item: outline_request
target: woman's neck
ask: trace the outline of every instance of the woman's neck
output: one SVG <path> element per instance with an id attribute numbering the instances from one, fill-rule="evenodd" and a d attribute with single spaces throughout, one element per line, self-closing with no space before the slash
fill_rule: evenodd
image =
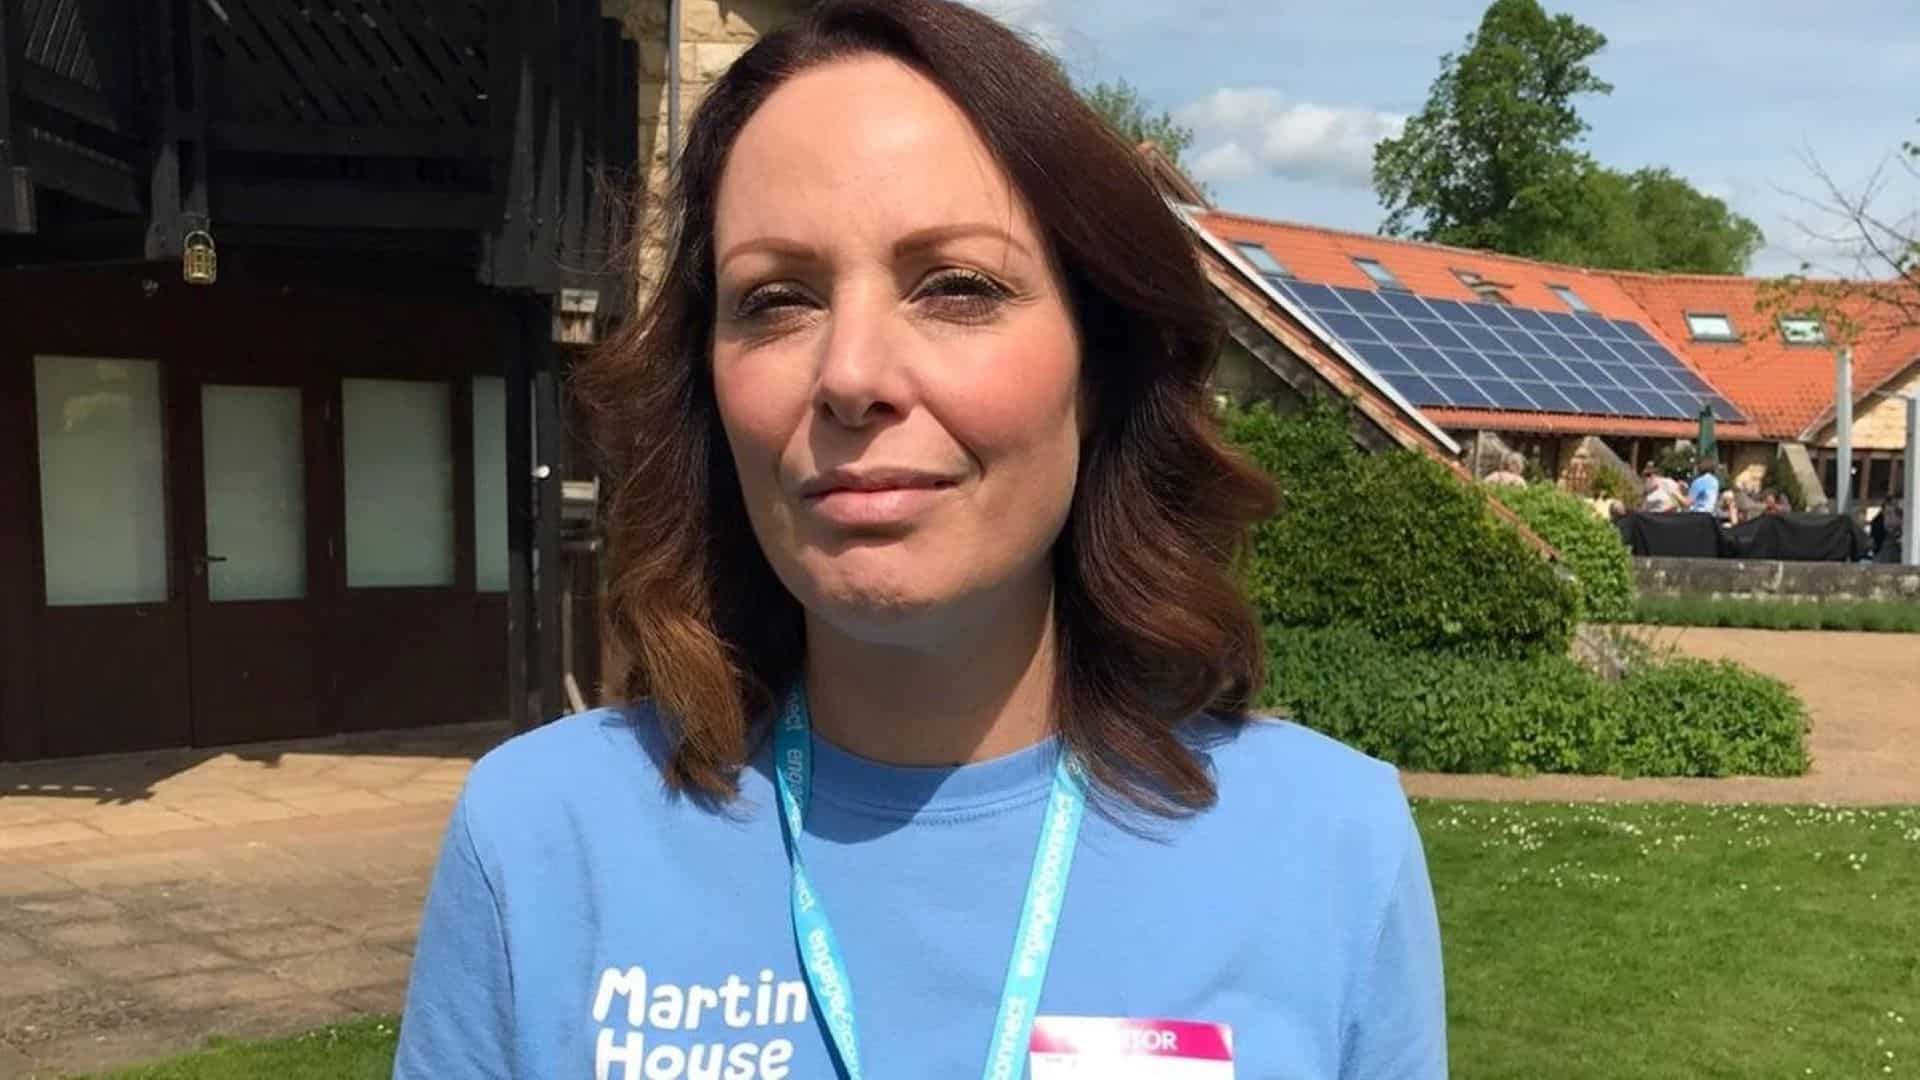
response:
<path id="1" fill-rule="evenodd" d="M 1050 581 L 977 614 L 927 645 L 878 644 L 854 639 L 809 616 L 806 681 L 814 732 L 838 747 L 871 760 L 902 766 L 950 766 L 1000 757 L 1039 743 L 1051 733 L 1056 664 Z"/>

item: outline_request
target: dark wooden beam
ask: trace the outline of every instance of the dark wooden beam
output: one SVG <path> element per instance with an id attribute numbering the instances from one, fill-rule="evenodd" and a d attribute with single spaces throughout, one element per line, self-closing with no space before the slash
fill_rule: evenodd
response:
<path id="1" fill-rule="evenodd" d="M 0 320 L 0 504 L 12 508 L 0 528 L 0 760 L 34 757 L 38 728 L 37 680 L 39 637 L 34 631 L 40 601 L 39 508 L 33 378 L 33 365 L 24 343 L 13 334 L 24 320 Z M 22 311 L 27 301 L 24 275 L 0 271 L 0 311 Z M 0 0 L 1 9 L 15 0 Z"/>
<path id="2" fill-rule="evenodd" d="M 185 231 L 181 223 L 182 166 L 175 136 L 178 90 L 178 60 L 175 47 L 179 14 L 177 0 L 144 0 L 144 9 L 151 29 L 145 83 L 150 102 L 152 156 L 148 168 L 148 195 L 149 221 L 145 244 L 146 257 L 155 260 L 179 256 Z"/>
<path id="3" fill-rule="evenodd" d="M 20 0 L 0 0 L 0 234 L 26 234 L 36 231 L 36 217 L 32 181 L 24 159 L 26 127 L 22 106 L 25 60 L 25 35 Z"/>
<path id="4" fill-rule="evenodd" d="M 570 5 L 570 0 L 543 0 L 530 6 L 538 9 L 539 47 L 537 68 L 541 89 L 534 142 L 539 154 L 536 172 L 536 211 L 533 219 L 525 288 L 551 292 L 559 287 L 558 262 L 560 227 L 564 212 L 564 132 L 568 123 L 562 107 L 561 88 L 568 80 L 562 77 L 564 20 L 561 12 Z"/>
<path id="5" fill-rule="evenodd" d="M 495 0 L 492 9 L 494 31 L 489 45 L 497 74 L 489 103 L 495 150 L 494 187 L 498 200 L 496 225 L 486 240 L 480 273 L 481 281 L 499 288 L 521 288 L 526 278 L 530 225 L 535 213 L 537 159 L 533 142 L 539 90 L 537 75 L 539 49 L 534 39 L 538 3 Z"/>
<path id="6" fill-rule="evenodd" d="M 561 588 L 567 576 L 560 550 L 560 517 L 564 459 L 562 444 L 560 349 L 551 341 L 552 297 L 534 296 L 525 300 L 529 351 L 535 356 L 534 397 L 537 469 L 545 470 L 536 485 L 537 509 L 535 545 L 538 554 L 536 659 L 541 708 L 540 722 L 555 720 L 569 711 L 563 687 L 564 665 Z"/>
<path id="7" fill-rule="evenodd" d="M 552 228 L 556 286 L 592 287 L 595 283 L 588 261 L 585 242 L 590 193 L 588 145 L 593 134 L 591 92 L 598 63 L 598 0 L 562 0 L 555 52 L 556 61 L 565 54 L 572 57 L 563 67 L 556 67 L 555 114 L 559 145 L 553 178 L 556 218 Z"/>
<path id="8" fill-rule="evenodd" d="M 143 209 L 138 182 L 132 174 L 66 146 L 30 136 L 27 146 L 27 165 L 34 183 L 95 205 L 128 214 L 139 214 Z"/>
<path id="9" fill-rule="evenodd" d="M 219 180 L 213 190 L 212 205 L 218 209 L 221 222 L 236 224 L 340 228 L 354 227 L 441 231 L 471 231 L 486 228 L 492 201 L 483 193 L 458 193 L 436 188 L 374 189 L 359 186 L 263 181 Z"/>
<path id="10" fill-rule="evenodd" d="M 485 131 L 477 129 L 409 127 L 341 127 L 249 125 L 217 125 L 213 133 L 222 151 L 355 157 L 389 157 L 480 160 L 488 157 L 491 151 Z"/>
<path id="11" fill-rule="evenodd" d="M 65 114 L 75 120 L 106 132 L 120 134 L 125 129 L 108 99 L 100 92 L 38 65 L 28 64 L 23 76 L 22 87 L 25 96 L 49 108 Z"/>
<path id="12" fill-rule="evenodd" d="M 500 338 L 505 350 L 505 452 L 508 547 L 509 545 L 507 648 L 508 719 L 517 733 L 534 727 L 529 675 L 533 653 L 533 529 L 532 360 L 528 343 L 527 316 L 520 302 L 504 303 Z"/>

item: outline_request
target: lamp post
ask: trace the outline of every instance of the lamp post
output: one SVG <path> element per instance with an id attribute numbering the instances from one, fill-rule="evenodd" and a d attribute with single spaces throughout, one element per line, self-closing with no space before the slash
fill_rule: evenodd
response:
<path id="1" fill-rule="evenodd" d="M 1916 512 L 1920 510 L 1920 392 L 1915 392 L 1907 397 L 1907 429 L 1902 506 L 1902 561 L 1909 566 L 1920 566 L 1920 521 L 1916 521 Z"/>
<path id="2" fill-rule="evenodd" d="M 1851 511 L 1852 426 L 1853 420 L 1851 382 L 1852 351 L 1850 347 L 1843 347 L 1836 351 L 1836 382 L 1835 421 L 1837 459 L 1834 499 L 1834 512 L 1845 515 Z"/>

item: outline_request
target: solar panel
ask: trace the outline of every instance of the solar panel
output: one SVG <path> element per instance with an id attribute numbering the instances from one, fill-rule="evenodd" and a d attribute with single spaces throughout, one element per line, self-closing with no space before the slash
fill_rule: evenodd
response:
<path id="1" fill-rule="evenodd" d="M 1722 422 L 1741 422 L 1745 417 L 1639 324 L 1592 314 L 1549 311 L 1337 286 L 1330 287 L 1281 278 L 1269 278 L 1416 405 L 1503 409 L 1689 420 L 1707 405 Z"/>

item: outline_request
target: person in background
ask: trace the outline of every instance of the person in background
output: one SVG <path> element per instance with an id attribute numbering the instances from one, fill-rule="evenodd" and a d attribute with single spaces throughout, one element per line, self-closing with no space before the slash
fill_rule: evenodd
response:
<path id="1" fill-rule="evenodd" d="M 1717 474 L 1715 461 L 1710 458 L 1703 458 L 1695 464 L 1695 475 L 1687 493 L 1687 505 L 1690 512 L 1713 514 L 1718 504 L 1721 486 Z"/>
<path id="2" fill-rule="evenodd" d="M 1900 562 L 1903 537 L 1903 511 L 1899 498 L 1889 499 L 1869 524 L 1872 561 L 1880 563 L 1896 563 Z"/>
<path id="3" fill-rule="evenodd" d="M 1738 525 L 1742 519 L 1738 500 L 1733 489 L 1729 488 L 1720 494 L 1716 505 L 1715 514 L 1722 524 L 1729 525 Z"/>
<path id="4" fill-rule="evenodd" d="M 1528 486 L 1524 475 L 1525 465 L 1525 458 L 1517 452 L 1508 451 L 1502 458 L 1501 468 L 1487 474 L 1482 482 L 1490 486 L 1523 487 Z"/>
<path id="5" fill-rule="evenodd" d="M 1671 479 L 1660 474 L 1656 465 L 1649 461 L 1643 468 L 1642 473 L 1644 482 L 1642 508 L 1646 513 L 1670 513 L 1678 509 L 1677 487 Z"/>

